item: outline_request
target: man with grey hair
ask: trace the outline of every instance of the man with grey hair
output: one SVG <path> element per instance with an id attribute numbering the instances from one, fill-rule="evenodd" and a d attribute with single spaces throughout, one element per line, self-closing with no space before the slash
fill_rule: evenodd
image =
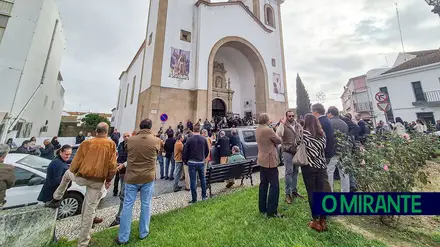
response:
<path id="1" fill-rule="evenodd" d="M 83 141 L 80 145 L 69 169 L 65 173 L 59 186 L 53 195 L 53 200 L 46 206 L 56 208 L 60 206 L 60 203 L 68 186 L 71 181 L 75 181 L 78 185 L 86 187 L 86 193 L 82 208 L 82 219 L 80 231 L 78 238 L 78 247 L 83 247 L 88 246 L 90 239 L 90 233 L 93 223 L 101 223 L 102 219 L 95 218 L 96 210 L 103 193 L 104 189 L 108 189 L 115 174 L 117 168 L 116 153 L 116 143 L 107 138 L 109 127 L 107 123 L 101 121 L 96 128 L 96 137 L 92 139 Z"/>
<path id="2" fill-rule="evenodd" d="M 10 188 L 14 185 L 16 180 L 15 177 L 14 168 L 13 166 L 4 164 L 5 159 L 10 150 L 9 146 L 6 144 L 0 144 L 0 211 L 6 202 L 5 197 L 6 199 L 6 190 Z"/>

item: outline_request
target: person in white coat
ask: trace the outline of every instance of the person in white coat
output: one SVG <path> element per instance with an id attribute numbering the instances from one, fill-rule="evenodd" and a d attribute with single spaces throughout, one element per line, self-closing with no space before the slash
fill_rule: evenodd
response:
<path id="1" fill-rule="evenodd" d="M 393 126 L 393 133 L 398 135 L 402 137 L 403 137 L 403 136 L 406 132 L 405 126 L 403 120 L 399 117 L 396 118 L 396 122 Z"/>

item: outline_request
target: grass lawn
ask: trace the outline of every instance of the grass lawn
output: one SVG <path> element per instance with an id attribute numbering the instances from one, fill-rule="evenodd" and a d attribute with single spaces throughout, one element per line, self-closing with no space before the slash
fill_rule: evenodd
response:
<path id="1" fill-rule="evenodd" d="M 371 240 L 358 233 L 351 232 L 340 223 L 330 222 L 328 232 L 318 233 L 308 228 L 307 224 L 310 219 L 310 212 L 306 199 L 296 201 L 292 207 L 284 202 L 283 192 L 280 193 L 280 203 L 279 210 L 287 216 L 283 219 L 269 219 L 258 213 L 258 186 L 253 188 L 239 189 L 233 193 L 217 197 L 188 207 L 152 217 L 149 237 L 142 241 L 138 239 L 138 222 L 133 223 L 133 229 L 129 244 L 124 246 L 210 246 L 300 246 L 308 247 L 323 246 L 342 246 L 346 247 L 355 246 L 387 246 L 386 244 L 377 240 Z M 115 246 L 114 240 L 119 228 L 113 228 L 94 234 L 92 237 L 97 244 L 92 246 Z M 61 241 L 52 247 L 76 246 L 76 242 Z M 299 183 L 300 192 L 305 196 L 304 185 Z M 282 192 L 285 184 L 281 184 Z"/>

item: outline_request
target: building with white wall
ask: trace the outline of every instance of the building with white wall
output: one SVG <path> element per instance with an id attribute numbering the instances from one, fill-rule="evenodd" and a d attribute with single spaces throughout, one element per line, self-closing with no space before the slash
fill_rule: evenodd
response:
<path id="1" fill-rule="evenodd" d="M 161 126 L 160 115 L 165 113 L 169 117 L 166 125 L 176 126 L 180 122 L 192 121 L 226 115 L 255 116 L 260 113 L 267 112 L 274 119 L 283 115 L 288 106 L 281 13 L 281 5 L 285 0 L 259 0 L 214 2 L 203 0 L 151 0 L 147 25 L 146 39 L 128 68 L 121 74 L 117 108 L 115 112 L 115 126 L 120 132 L 131 131 L 136 128 L 141 119 L 152 118 L 155 130 Z"/>
<path id="2" fill-rule="evenodd" d="M 421 118 L 427 121 L 433 122 L 440 119 L 440 49 L 433 50 L 412 52 L 399 55 L 392 69 L 373 70 L 367 73 L 367 82 L 370 94 L 370 98 L 374 99 L 374 95 L 379 92 L 384 92 L 388 94 L 391 108 L 386 114 L 378 109 L 375 99 L 373 110 L 376 117 L 376 121 L 383 120 L 387 120 L 391 121 L 397 117 L 401 117 L 404 121 L 411 122 Z"/>
<path id="3" fill-rule="evenodd" d="M 361 115 L 362 119 L 367 120 L 371 119 L 373 110 L 372 101 L 369 96 L 366 81 L 366 75 L 362 75 L 357 77 L 351 78 L 349 80 L 344 88 L 344 91 L 341 97 L 343 108 L 344 113 L 350 113 L 354 117 L 356 113 Z"/>
<path id="4" fill-rule="evenodd" d="M 0 98 L 0 120 L 2 132 L 6 134 L 6 129 L 10 129 L 9 137 L 51 136 L 57 135 L 61 118 L 61 114 L 64 104 L 64 89 L 61 84 L 62 78 L 60 71 L 61 62 L 66 44 L 58 9 L 55 0 L 0 0 L 0 80 L 2 96 Z M 3 134 L 2 139 L 7 136 Z"/>

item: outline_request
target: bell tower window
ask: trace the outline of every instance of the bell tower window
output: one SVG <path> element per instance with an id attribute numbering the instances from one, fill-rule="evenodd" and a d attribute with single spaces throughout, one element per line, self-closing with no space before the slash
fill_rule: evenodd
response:
<path id="1" fill-rule="evenodd" d="M 271 5 L 267 4 L 266 4 L 264 8 L 265 10 L 265 24 L 271 27 L 275 28 L 275 14 L 274 10 Z"/>

